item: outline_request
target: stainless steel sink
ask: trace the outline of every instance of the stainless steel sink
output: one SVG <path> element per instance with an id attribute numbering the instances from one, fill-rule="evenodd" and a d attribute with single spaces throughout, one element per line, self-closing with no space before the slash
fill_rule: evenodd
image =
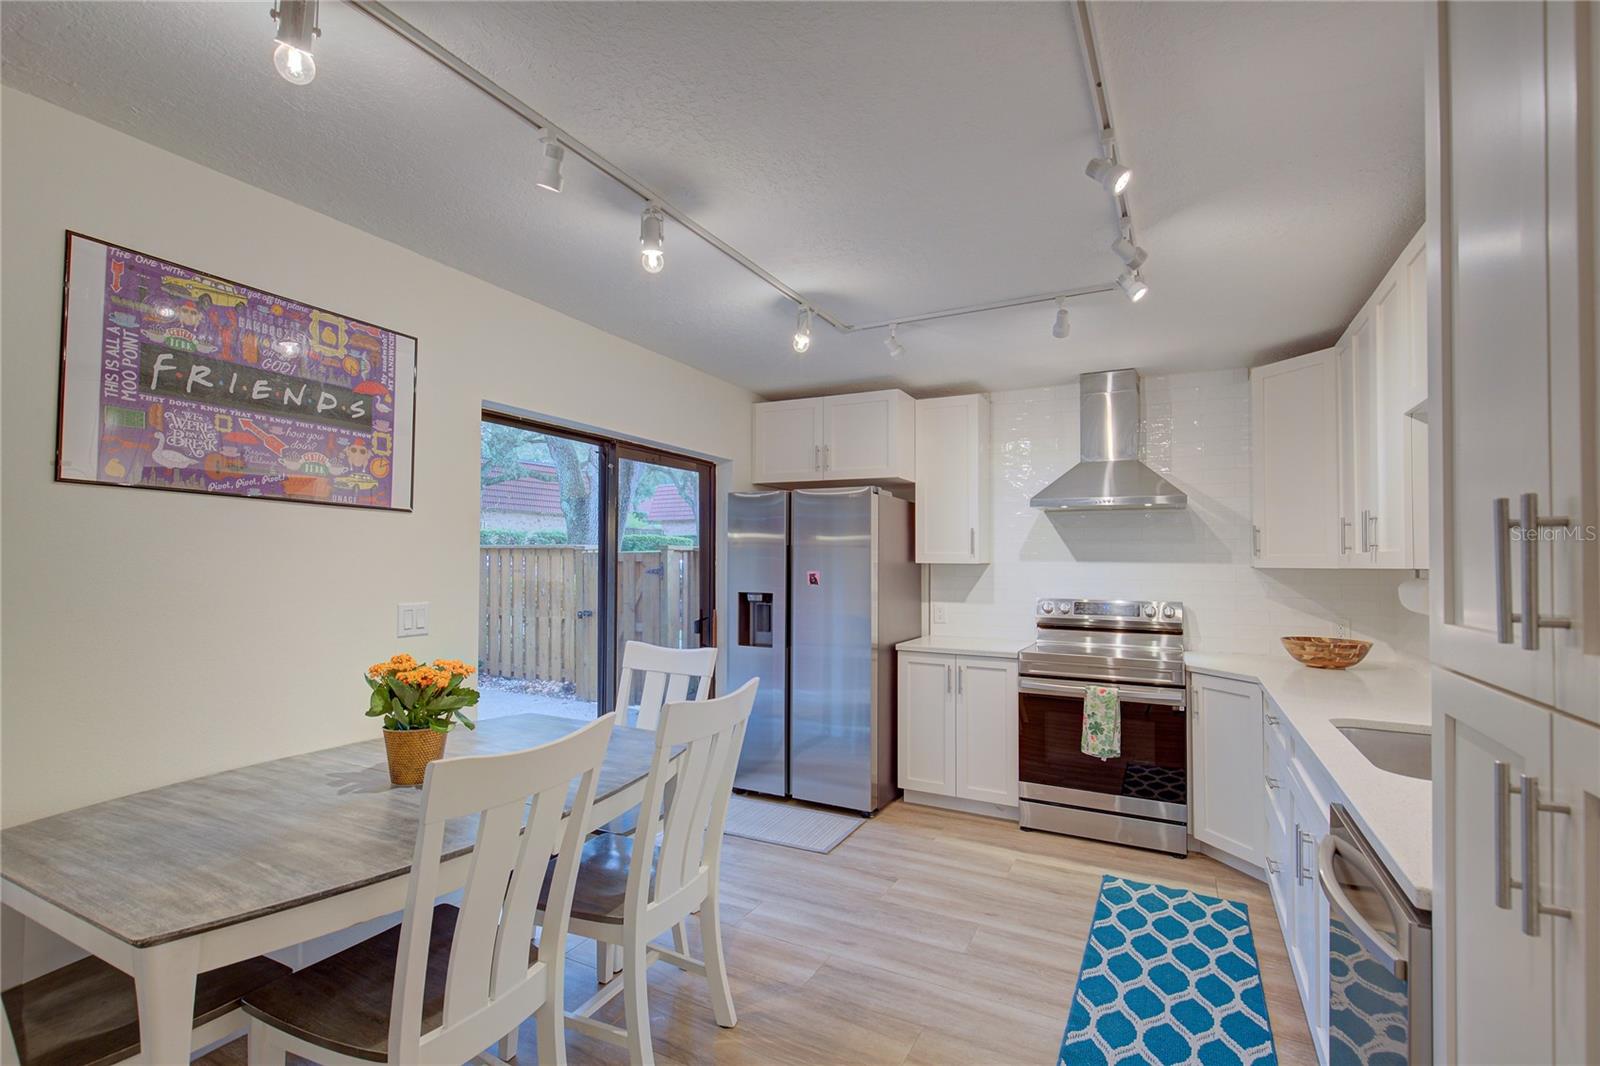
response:
<path id="1" fill-rule="evenodd" d="M 1369 762 L 1383 770 L 1421 780 L 1431 780 L 1431 737 L 1428 733 L 1361 725 L 1335 725 L 1338 729 Z"/>

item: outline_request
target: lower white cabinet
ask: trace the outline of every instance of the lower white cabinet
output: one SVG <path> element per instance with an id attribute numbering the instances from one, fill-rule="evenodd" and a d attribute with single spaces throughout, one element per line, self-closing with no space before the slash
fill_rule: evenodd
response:
<path id="1" fill-rule="evenodd" d="M 1442 669 L 1434 669 L 1434 817 L 1435 867 L 1440 887 L 1433 913 L 1436 963 L 1436 1062 L 1592 1063 L 1600 1060 L 1600 1018 L 1594 1006 L 1600 995 L 1600 933 L 1593 920 L 1600 859 L 1600 729 L 1554 713 L 1537 704 Z"/>
<path id="2" fill-rule="evenodd" d="M 1016 659 L 904 651 L 898 653 L 898 783 L 903 790 L 1013 807 L 1018 803 L 1017 698 Z"/>
<path id="3" fill-rule="evenodd" d="M 1196 839 L 1221 849 L 1255 866 L 1262 866 L 1265 826 L 1260 795 L 1263 770 L 1262 689 L 1253 683 L 1195 673 L 1191 677 L 1191 832 Z"/>

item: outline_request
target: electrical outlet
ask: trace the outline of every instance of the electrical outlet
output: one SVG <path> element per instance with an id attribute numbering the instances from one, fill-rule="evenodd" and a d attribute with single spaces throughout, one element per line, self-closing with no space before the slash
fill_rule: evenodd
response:
<path id="1" fill-rule="evenodd" d="M 933 622 L 936 624 L 943 624 L 947 622 L 947 610 L 945 604 L 935 604 L 933 607 Z"/>
<path id="2" fill-rule="evenodd" d="M 397 604 L 397 625 L 396 634 L 398 638 L 424 636 L 428 634 L 428 614 L 429 604 L 425 602 Z"/>

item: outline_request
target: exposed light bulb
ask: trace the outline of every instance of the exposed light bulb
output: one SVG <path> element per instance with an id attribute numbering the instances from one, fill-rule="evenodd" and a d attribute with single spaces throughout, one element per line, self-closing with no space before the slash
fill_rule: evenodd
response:
<path id="1" fill-rule="evenodd" d="M 1069 318 L 1065 298 L 1057 298 L 1057 310 L 1052 329 L 1052 336 L 1058 340 L 1067 338 L 1070 331 Z"/>
<path id="2" fill-rule="evenodd" d="M 1148 257 L 1147 251 L 1132 241 L 1129 235 L 1125 234 L 1112 243 L 1111 249 L 1125 264 L 1129 270 L 1137 271 L 1141 267 Z"/>
<path id="3" fill-rule="evenodd" d="M 812 313 L 809 308 L 802 307 L 798 313 L 792 344 L 793 350 L 800 355 L 807 352 L 811 344 L 811 327 Z"/>
<path id="4" fill-rule="evenodd" d="M 900 359 L 905 353 L 905 347 L 898 341 L 896 324 L 890 326 L 889 336 L 885 339 L 885 345 L 890 359 Z"/>
<path id="5" fill-rule="evenodd" d="M 1134 303 L 1140 302 L 1148 293 L 1149 287 L 1140 276 L 1137 271 L 1130 270 L 1125 272 L 1117 278 L 1117 283 L 1130 301 Z"/>
<path id="6" fill-rule="evenodd" d="M 646 272 L 653 274 L 660 273 L 664 267 L 664 217 L 660 209 L 648 204 L 641 215 L 640 254 L 641 265 Z"/>
<path id="7" fill-rule="evenodd" d="M 316 65 L 312 52 L 315 38 L 320 36 L 320 29 L 317 24 L 318 0 L 280 0 L 270 13 L 278 26 L 275 38 L 277 45 L 273 57 L 274 67 L 285 80 L 296 85 L 307 85 L 316 77 Z"/>
<path id="8" fill-rule="evenodd" d="M 558 194 L 562 188 L 562 164 L 565 152 L 564 147 L 554 137 L 547 133 L 542 140 L 543 152 L 536 181 L 536 186 Z"/>
<path id="9" fill-rule="evenodd" d="M 1127 167 L 1117 163 L 1107 157 L 1097 157 L 1089 162 L 1086 168 L 1086 175 L 1100 182 L 1112 195 L 1120 195 L 1127 187 L 1131 179 L 1131 170 Z"/>

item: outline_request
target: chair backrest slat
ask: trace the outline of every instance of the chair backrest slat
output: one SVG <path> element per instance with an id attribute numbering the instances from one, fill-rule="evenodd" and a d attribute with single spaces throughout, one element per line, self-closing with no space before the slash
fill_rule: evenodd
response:
<path id="1" fill-rule="evenodd" d="M 661 838 L 659 853 L 654 865 L 638 850 L 631 865 L 624 907 L 629 920 L 639 921 L 648 907 L 667 898 L 704 872 L 715 877 L 734 772 L 759 681 L 753 679 L 729 695 L 705 701 L 674 702 L 664 705 L 656 731 L 656 745 L 635 841 L 637 849 L 647 847 L 659 825 Z M 669 801 L 667 785 L 673 785 Z"/>
<path id="2" fill-rule="evenodd" d="M 637 679 L 642 677 L 636 728 L 655 730 L 664 703 L 688 700 L 703 701 L 708 698 L 717 654 L 716 647 L 688 649 L 667 648 L 636 641 L 625 643 L 615 707 L 621 721 L 626 721 L 626 713 Z M 693 697 L 688 693 L 691 682 L 696 682 Z"/>
<path id="3" fill-rule="evenodd" d="M 530 967 L 528 959 L 539 899 L 552 854 L 559 856 L 547 903 L 545 935 L 562 945 L 570 915 L 570 901 L 589 810 L 615 717 L 609 714 L 556 741 L 525 751 L 442 760 L 428 765 L 423 788 L 421 814 L 398 953 L 389 1038 L 389 1062 L 463 1061 L 503 1036 L 504 1032 L 476 1031 L 504 1017 L 503 1002 L 518 1019 L 534 1013 L 546 994 L 560 996 L 560 989 L 545 989 L 545 960 Z M 425 1035 L 420 1032 L 423 991 L 445 825 L 450 819 L 476 815 L 479 821 L 451 944 L 442 1024 Z M 570 817 L 563 819 L 566 797 L 577 781 Z"/>

